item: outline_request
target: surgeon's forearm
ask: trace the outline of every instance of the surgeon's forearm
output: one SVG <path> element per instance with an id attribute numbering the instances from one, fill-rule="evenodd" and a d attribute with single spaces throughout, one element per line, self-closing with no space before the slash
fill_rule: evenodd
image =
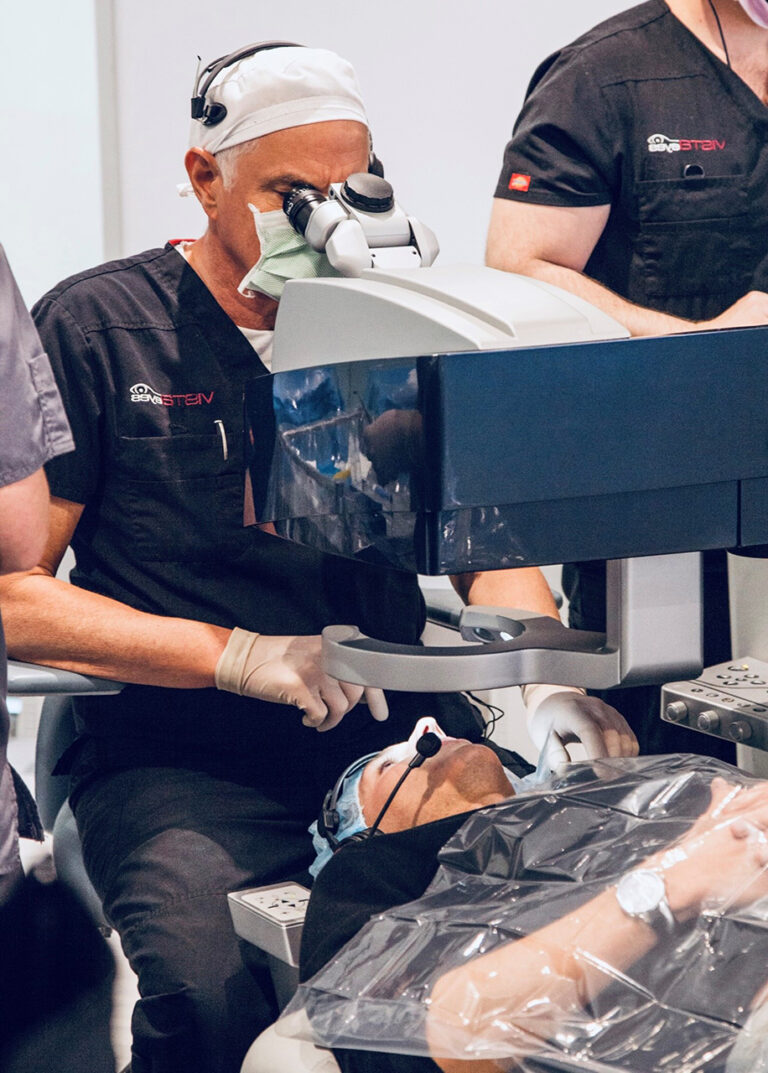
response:
<path id="1" fill-rule="evenodd" d="M 79 588 L 40 572 L 13 574 L 2 579 L 0 601 L 9 654 L 14 658 L 125 682 L 184 688 L 201 688 L 214 686 L 214 669 L 230 635 L 228 629 L 196 621 L 147 614 L 105 597 Z"/>
<path id="2" fill-rule="evenodd" d="M 543 615 L 559 618 L 553 595 L 543 574 L 536 566 L 515 569 L 469 573 L 451 576 L 451 581 L 456 591 L 467 604 L 515 608 L 539 612 Z"/>
<path id="3" fill-rule="evenodd" d="M 467 1035 L 476 1035 L 512 1056 L 534 1052 L 556 1033 L 561 1024 L 584 1015 L 585 1006 L 614 978 L 601 967 L 609 965 L 611 971 L 622 971 L 651 950 L 656 943 L 656 935 L 650 925 L 627 916 L 619 906 L 613 889 L 608 889 L 582 907 L 519 941 L 502 947 L 445 974 L 433 988 L 427 1021 L 427 1037 L 432 1055 L 444 1073 L 484 1073 L 495 1068 L 494 1064 L 441 1058 L 440 1054 L 457 1053 Z"/>

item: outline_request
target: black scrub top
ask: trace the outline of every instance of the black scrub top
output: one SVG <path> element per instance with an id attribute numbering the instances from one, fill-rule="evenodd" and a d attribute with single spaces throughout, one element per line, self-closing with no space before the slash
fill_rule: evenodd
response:
<path id="1" fill-rule="evenodd" d="M 415 576 L 368 563 L 332 557 L 243 526 L 243 385 L 267 371 L 252 347 L 176 249 L 170 246 L 101 266 L 61 283 L 39 302 L 33 312 L 63 395 L 77 445 L 75 452 L 47 464 L 52 495 L 86 505 L 72 542 L 76 560 L 72 583 L 153 615 L 173 616 L 269 634 L 317 634 L 329 623 L 355 623 L 370 636 L 416 644 L 424 624 L 424 607 Z M 388 723 L 376 723 L 360 705 L 329 735 L 302 726 L 297 710 L 211 689 L 165 689 L 131 684 L 117 696 L 77 698 L 78 727 L 98 749 L 98 767 L 166 762 L 257 780 L 280 794 L 312 780 L 327 788 L 347 760 L 408 736 L 418 715 L 432 714 L 448 723 L 456 713 L 458 732 L 478 733 L 476 713 L 452 698 L 395 697 Z"/>
<path id="2" fill-rule="evenodd" d="M 768 108 L 738 76 L 707 49 L 659 0 L 649 0 L 597 26 L 543 62 L 534 75 L 506 152 L 495 196 L 534 204 L 577 207 L 611 205 L 608 223 L 585 268 L 586 274 L 635 304 L 692 320 L 711 319 L 752 289 L 768 288 Z"/>

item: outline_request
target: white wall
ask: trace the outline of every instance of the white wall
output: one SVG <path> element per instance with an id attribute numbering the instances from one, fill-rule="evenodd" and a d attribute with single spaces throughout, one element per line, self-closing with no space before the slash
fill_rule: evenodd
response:
<path id="1" fill-rule="evenodd" d="M 26 301 L 31 303 L 58 280 L 103 259 L 99 130 L 99 95 L 97 91 L 96 38 L 93 0 L 35 0 L 34 4 L 3 0 L 0 39 L 0 139 L 4 156 L 0 173 L 0 237 Z"/>
<path id="2" fill-rule="evenodd" d="M 387 4 L 296 1 L 289 4 L 212 0 L 3 0 L 0 42 L 0 136 L 5 156 L 0 175 L 0 241 L 5 245 L 25 297 L 30 303 L 59 279 L 108 257 L 128 254 L 178 236 L 200 234 L 205 222 L 195 202 L 177 198 L 174 185 L 184 178 L 182 162 L 189 128 L 188 103 L 197 53 L 207 61 L 251 41 L 278 37 L 336 49 L 355 63 L 368 105 L 376 146 L 402 203 L 438 231 L 445 260 L 481 261 L 489 209 L 503 148 L 535 63 L 587 27 L 627 6 L 626 0 L 587 0 L 576 6 L 560 0 L 476 0 L 388 0 Z"/>
<path id="3" fill-rule="evenodd" d="M 185 178 L 182 163 L 188 131 L 188 104 L 197 53 L 207 61 L 258 39 L 285 39 L 335 49 L 355 64 L 366 99 L 376 147 L 402 204 L 438 232 L 445 261 L 482 260 L 489 211 L 503 150 L 529 78 L 538 61 L 588 27 L 630 5 L 624 0 L 586 0 L 578 5 L 559 0 L 475 0 L 389 0 L 385 3 L 319 3 L 315 0 L 294 0 L 290 3 L 189 0 L 114 0 L 122 199 L 124 207 L 123 252 L 134 252 L 174 237 L 194 237 L 205 225 L 196 202 L 177 198 L 174 185 Z"/>

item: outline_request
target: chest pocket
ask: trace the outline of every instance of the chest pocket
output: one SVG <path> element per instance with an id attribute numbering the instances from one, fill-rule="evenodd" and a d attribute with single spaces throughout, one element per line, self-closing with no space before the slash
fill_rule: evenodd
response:
<path id="1" fill-rule="evenodd" d="M 220 435 L 185 435 L 119 439 L 114 457 L 115 479 L 108 483 L 115 494 L 109 508 L 132 557 L 142 561 L 192 562 L 212 563 L 236 556 L 247 547 L 247 534 L 243 527 L 243 477 L 238 450 L 225 462 Z"/>
<path id="2" fill-rule="evenodd" d="M 746 292 L 756 267 L 768 251 L 765 229 L 759 226 L 751 211 L 747 176 L 740 175 L 643 181 L 634 184 L 635 234 L 630 286 L 634 301 L 686 298 L 678 315 L 696 317 L 714 316 Z"/>

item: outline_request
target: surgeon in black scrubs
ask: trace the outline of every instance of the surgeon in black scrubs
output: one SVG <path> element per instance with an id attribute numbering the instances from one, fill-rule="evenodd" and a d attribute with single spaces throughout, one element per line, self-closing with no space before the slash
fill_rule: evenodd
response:
<path id="1" fill-rule="evenodd" d="M 768 1 L 760 0 L 648 0 L 597 26 L 544 61 L 535 73 L 503 159 L 488 236 L 487 261 L 493 267 L 526 274 L 569 289 L 615 317 L 635 336 L 768 324 Z M 614 691 L 610 697 L 636 731 L 642 752 L 708 751 L 732 760 L 733 746 L 660 721 L 657 688 Z M 711 552 L 704 555 L 705 663 L 709 665 L 730 658 L 725 552 Z M 605 569 L 602 562 L 565 565 L 563 579 L 573 627 L 604 630 Z"/>
<path id="2" fill-rule="evenodd" d="M 37 303 L 33 314 L 65 402 L 77 449 L 46 468 L 52 497 L 50 539 L 38 566 L 0 581 L 3 618 L 12 655 L 128 683 L 119 695 L 81 697 L 74 703 L 80 737 L 61 764 L 72 776 L 71 798 L 88 872 L 140 981 L 133 1017 L 132 1073 L 237 1073 L 251 1040 L 276 1016 L 274 989 L 263 965 L 251 973 L 233 931 L 226 892 L 302 876 L 313 857 L 307 828 L 343 762 L 402 737 L 418 715 L 436 715 L 450 734 L 478 738 L 484 728 L 478 713 L 463 697 L 392 693 L 388 720 L 382 694 L 340 683 L 321 670 L 319 633 L 328 623 L 352 623 L 383 641 L 417 643 L 426 613 L 415 576 L 370 562 L 336 558 L 243 525 L 243 385 L 268 373 L 280 287 L 287 276 L 316 275 L 316 254 L 295 234 L 283 212 L 284 196 L 297 182 L 323 189 L 373 165 L 366 114 L 352 66 L 329 50 L 272 44 L 238 50 L 200 73 L 186 164 L 190 187 L 205 213 L 205 233 L 88 270 L 59 284 Z M 558 614 L 540 571 L 525 569 L 461 576 L 466 602 L 523 607 Z M 577 725 L 595 730 L 597 753 L 635 749 L 622 717 L 598 700 L 568 690 Z M 69 543 L 77 559 L 69 584 L 54 576 Z"/>

